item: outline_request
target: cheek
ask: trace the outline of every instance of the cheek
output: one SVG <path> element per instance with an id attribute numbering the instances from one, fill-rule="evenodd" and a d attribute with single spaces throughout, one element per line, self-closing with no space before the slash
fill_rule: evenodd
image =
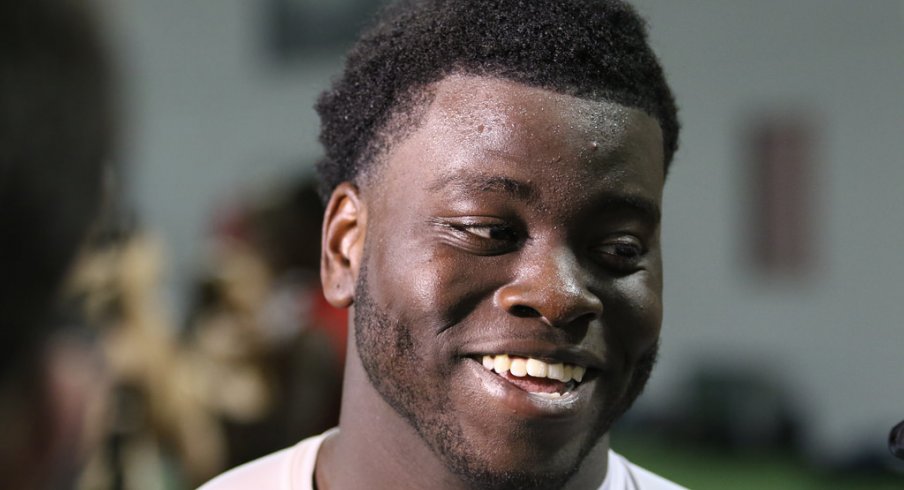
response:
<path id="1" fill-rule="evenodd" d="M 607 291 L 604 306 L 605 323 L 609 328 L 606 335 L 611 344 L 623 346 L 626 356 L 633 360 L 650 349 L 658 341 L 662 320 L 661 282 L 658 275 L 644 274 L 638 274 L 618 279 Z"/>
<path id="2" fill-rule="evenodd" d="M 450 326 L 458 324 L 483 302 L 492 298 L 493 285 L 499 282 L 501 261 L 496 258 L 468 256 L 450 247 L 408 237 L 393 244 L 381 240 L 385 252 L 373 254 L 372 265 L 378 273 L 371 274 L 377 301 L 401 321 L 416 326 L 437 335 Z"/>

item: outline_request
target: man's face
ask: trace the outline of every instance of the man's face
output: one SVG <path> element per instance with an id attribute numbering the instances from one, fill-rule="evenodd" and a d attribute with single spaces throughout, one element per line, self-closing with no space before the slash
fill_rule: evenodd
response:
<path id="1" fill-rule="evenodd" d="M 664 175 L 661 132 L 656 121 L 641 111 L 610 103 L 585 100 L 508 81 L 470 76 L 452 76 L 435 85 L 435 97 L 416 129 L 394 145 L 361 192 L 367 207 L 366 242 L 354 300 L 356 348 L 372 385 L 454 472 L 475 482 L 501 486 L 553 486 L 565 482 L 642 389 L 655 355 L 662 317 L 659 218 Z"/>

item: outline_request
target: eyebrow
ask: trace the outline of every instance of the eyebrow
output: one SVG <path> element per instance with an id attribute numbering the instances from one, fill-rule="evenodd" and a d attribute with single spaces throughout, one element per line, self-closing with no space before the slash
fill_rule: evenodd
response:
<path id="1" fill-rule="evenodd" d="M 511 197 L 527 201 L 532 200 L 536 195 L 536 190 L 531 184 L 519 181 L 508 177 L 496 175 L 468 174 L 452 174 L 439 177 L 427 187 L 427 191 L 434 192 L 452 191 L 466 194 L 492 192 L 505 194 Z M 644 220 L 657 225 L 661 219 L 661 210 L 659 205 L 653 200 L 640 196 L 629 194 L 607 195 L 595 202 L 595 209 L 602 209 L 606 212 L 623 211 L 639 214 Z"/>
<path id="2" fill-rule="evenodd" d="M 625 211 L 637 213 L 645 220 L 652 224 L 656 224 L 660 223 L 661 217 L 661 210 L 659 205 L 654 201 L 647 198 L 634 195 L 616 195 L 614 196 L 607 196 L 599 202 L 599 206 L 607 211 Z"/>
<path id="3" fill-rule="evenodd" d="M 488 192 L 502 193 L 518 199 L 529 200 L 535 195 L 535 189 L 528 183 L 524 183 L 508 177 L 495 175 L 467 174 L 453 174 L 439 177 L 426 188 L 432 192 L 446 191 L 450 190 L 465 193 L 479 192 L 483 193 Z"/>

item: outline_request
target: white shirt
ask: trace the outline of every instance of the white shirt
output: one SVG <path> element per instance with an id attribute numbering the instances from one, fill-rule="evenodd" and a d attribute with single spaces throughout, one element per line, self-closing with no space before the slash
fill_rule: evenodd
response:
<path id="1" fill-rule="evenodd" d="M 319 447 L 324 439 L 339 430 L 333 429 L 320 435 L 305 439 L 296 445 L 235 468 L 219 476 L 202 486 L 199 490 L 241 490 L 256 489 L 279 490 L 313 490 L 313 475 Z M 606 477 L 599 490 L 681 490 L 685 488 L 669 481 L 631 463 L 610 449 L 608 457 L 608 469 Z"/>

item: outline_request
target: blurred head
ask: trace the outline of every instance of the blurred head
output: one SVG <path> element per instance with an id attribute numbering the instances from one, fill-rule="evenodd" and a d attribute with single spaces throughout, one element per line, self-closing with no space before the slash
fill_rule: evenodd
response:
<path id="1" fill-rule="evenodd" d="M 318 102 L 327 157 L 318 168 L 330 198 L 324 227 L 322 273 L 325 295 L 335 306 L 353 306 L 354 341 L 350 347 L 344 404 L 378 414 L 385 437 L 425 446 L 448 471 L 473 486 L 509 488 L 553 488 L 573 480 L 600 482 L 607 446 L 603 436 L 643 389 L 655 359 L 662 313 L 659 223 L 664 175 L 677 145 L 678 124 L 674 102 L 656 58 L 648 46 L 643 22 L 632 9 L 620 1 L 450 1 L 406 2 L 391 8 L 350 53 L 345 72 Z M 581 467 L 590 454 L 596 463 Z"/>
<path id="2" fill-rule="evenodd" d="M 5 421 L 15 424 L 6 417 L 48 415 L 47 365 L 45 348 L 55 328 L 50 314 L 60 283 L 100 206 L 103 166 L 112 154 L 112 112 L 108 68 L 94 20 L 81 0 L 11 0 L 0 3 L 0 231 L 4 237 L 0 246 L 0 267 L 4 272 L 0 285 L 0 404 Z M 0 486 L 8 487 L 10 471 L 23 477 L 23 467 L 9 465 L 25 464 L 49 451 L 56 428 L 52 419 L 43 424 L 22 424 L 14 437 L 4 439 L 0 452 Z"/>

